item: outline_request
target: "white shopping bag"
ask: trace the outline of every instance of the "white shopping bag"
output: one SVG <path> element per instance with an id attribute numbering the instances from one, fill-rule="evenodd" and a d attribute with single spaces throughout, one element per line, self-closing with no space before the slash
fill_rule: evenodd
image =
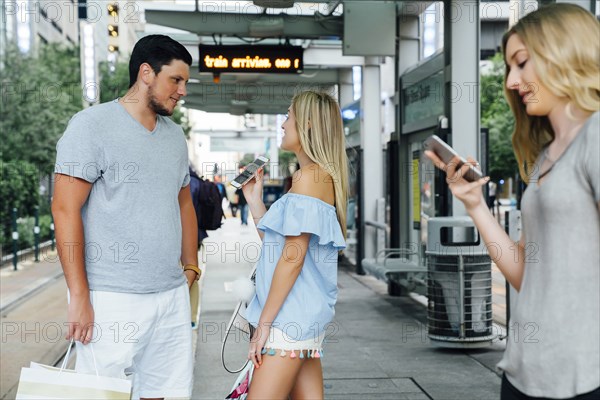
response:
<path id="1" fill-rule="evenodd" d="M 254 369 L 254 364 L 250 362 L 244 367 L 235 382 L 232 388 L 230 394 L 225 398 L 230 399 L 245 400 L 247 398 L 252 380 Z"/>
<path id="2" fill-rule="evenodd" d="M 117 399 L 129 400 L 131 396 L 131 384 L 129 380 L 89 374 L 81 374 L 65 368 L 70 354 L 71 346 L 70 344 L 61 368 L 57 368 L 32 362 L 29 368 L 25 367 L 22 368 L 15 400 L 26 399 L 75 399 L 79 400 L 94 399 Z"/>

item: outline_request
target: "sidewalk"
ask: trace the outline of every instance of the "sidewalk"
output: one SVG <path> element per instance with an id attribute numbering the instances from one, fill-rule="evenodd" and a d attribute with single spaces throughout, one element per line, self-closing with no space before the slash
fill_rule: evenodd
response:
<path id="1" fill-rule="evenodd" d="M 24 259 L 19 261 L 17 265 L 17 271 L 13 270 L 12 264 L 4 266 L 0 270 L 0 312 L 28 297 L 34 292 L 48 283 L 62 276 L 62 268 L 56 250 L 52 251 L 49 247 L 42 250 L 39 257 L 40 261 L 35 263 L 33 256 L 28 256 Z"/>
<path id="2" fill-rule="evenodd" d="M 0 319 L 2 339 L 0 343 L 0 399 L 11 399 L 15 397 L 21 367 L 26 366 L 32 361 L 53 365 L 65 354 L 67 343 L 64 338 L 64 323 L 66 319 L 66 285 L 62 275 L 62 269 L 55 252 L 46 251 L 40 255 L 40 263 L 35 263 L 30 257 L 18 263 L 18 271 L 13 271 L 12 265 L 0 269 Z"/>
<path id="3" fill-rule="evenodd" d="M 322 361 L 325 381 L 325 398 L 330 399 L 395 399 L 476 400 L 499 399 L 500 379 L 494 367 L 503 354 L 504 342 L 496 342 L 487 349 L 463 351 L 436 348 L 428 341 L 426 329 L 426 308 L 409 298 L 390 297 L 386 293 L 386 284 L 368 276 L 359 276 L 340 267 L 339 276 L 339 293 L 336 315 Z M 201 291 L 202 303 L 195 369 L 194 399 L 222 399 L 228 392 L 236 377 L 223 369 L 220 358 L 221 342 L 225 327 L 237 302 L 235 296 L 225 290 L 229 282 L 248 274 L 258 255 L 258 236 L 253 226 L 241 227 L 238 219 L 228 219 L 223 228 L 212 233 L 205 243 L 207 247 L 207 266 Z M 226 355 L 228 365 L 231 369 L 240 365 L 246 356 L 247 340 L 230 337 L 232 344 Z"/>

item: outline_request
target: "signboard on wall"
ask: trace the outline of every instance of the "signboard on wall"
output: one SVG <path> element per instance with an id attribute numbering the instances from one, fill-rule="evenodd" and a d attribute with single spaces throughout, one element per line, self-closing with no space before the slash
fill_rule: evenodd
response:
<path id="1" fill-rule="evenodd" d="M 420 175 L 419 171 L 420 161 L 420 152 L 415 150 L 412 154 L 412 170 L 411 168 L 412 187 L 413 225 L 413 229 L 421 229 L 421 196 Z"/>
<path id="2" fill-rule="evenodd" d="M 225 72 L 248 73 L 301 73 L 303 69 L 303 48 L 299 46 L 271 45 L 199 45 L 199 72 L 205 72 L 218 73 Z"/>
<path id="3" fill-rule="evenodd" d="M 404 111 L 403 116 L 405 125 L 415 124 L 420 121 L 427 120 L 437 120 L 437 117 L 444 114 L 444 105 L 442 96 L 442 92 L 444 87 L 444 79 L 443 72 L 440 71 L 428 77 L 405 88 L 402 93 L 403 97 Z"/>
<path id="4" fill-rule="evenodd" d="M 407 134 L 437 126 L 439 117 L 445 114 L 445 87 L 444 62 L 443 53 L 439 53 L 424 61 L 402 75 L 400 85 L 401 89 L 400 94 L 401 105 L 400 110 L 400 116 L 402 123 L 401 134 Z"/>

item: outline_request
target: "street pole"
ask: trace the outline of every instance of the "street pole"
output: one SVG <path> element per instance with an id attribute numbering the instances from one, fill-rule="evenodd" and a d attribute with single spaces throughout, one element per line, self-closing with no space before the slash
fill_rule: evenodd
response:
<path id="1" fill-rule="evenodd" d="M 35 258 L 35 262 L 39 262 L 39 240 L 40 236 L 39 217 L 39 206 L 35 206 L 34 213 L 35 218 L 34 235 L 34 246 Z"/>
<path id="2" fill-rule="evenodd" d="M 17 267 L 18 255 L 17 257 L 18 249 L 18 243 L 19 235 L 17 225 L 17 209 L 16 207 L 12 209 L 12 231 L 13 253 L 13 268 L 16 272 Z"/>

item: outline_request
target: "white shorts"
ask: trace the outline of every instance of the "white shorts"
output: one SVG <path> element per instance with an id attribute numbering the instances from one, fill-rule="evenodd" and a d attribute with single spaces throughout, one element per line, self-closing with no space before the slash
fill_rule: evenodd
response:
<path id="1" fill-rule="evenodd" d="M 192 337 L 189 294 L 187 283 L 177 288 L 162 292 L 143 294 L 108 292 L 104 291 L 89 291 L 95 315 L 94 335 L 91 345 L 86 345 L 76 342 L 77 354 L 76 370 L 80 373 L 95 374 L 92 346 L 99 375 L 123 378 L 132 375 L 133 398 L 191 397 L 193 370 Z"/>
<path id="2" fill-rule="evenodd" d="M 322 347 L 325 335 L 324 333 L 317 337 L 310 338 L 305 340 L 295 340 L 290 337 L 283 331 L 275 327 L 271 327 L 269 336 L 263 348 L 262 353 L 274 356 L 275 354 L 283 357 L 288 356 L 292 358 L 314 358 L 320 358 L 323 350 Z"/>

